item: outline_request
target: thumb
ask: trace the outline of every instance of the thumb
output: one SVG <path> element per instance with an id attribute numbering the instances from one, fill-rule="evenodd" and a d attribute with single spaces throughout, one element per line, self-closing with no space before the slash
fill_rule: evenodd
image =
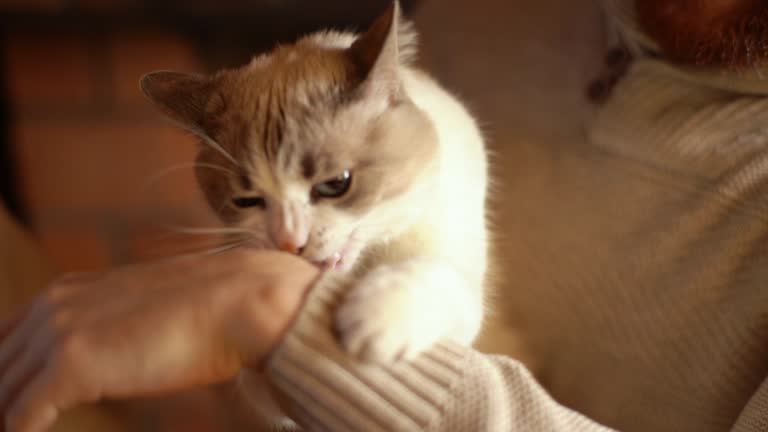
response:
<path id="1" fill-rule="evenodd" d="M 61 368 L 54 367 L 52 363 L 45 366 L 23 391 L 10 407 L 6 415 L 4 432 L 44 432 L 52 426 L 62 412 L 79 402 L 75 387 L 71 381 L 66 380 L 66 374 L 62 372 Z"/>

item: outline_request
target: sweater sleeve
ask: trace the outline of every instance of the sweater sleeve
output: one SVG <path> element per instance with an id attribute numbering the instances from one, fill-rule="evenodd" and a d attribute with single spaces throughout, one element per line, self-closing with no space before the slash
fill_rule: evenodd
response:
<path id="1" fill-rule="evenodd" d="M 267 376 L 288 406 L 289 415 L 306 430 L 341 431 L 500 431 L 607 431 L 610 430 L 557 403 L 543 390 L 523 365 L 509 358 L 485 355 L 466 347 L 450 343 L 442 343 L 411 361 L 403 361 L 384 367 L 363 364 L 346 354 L 338 345 L 332 332 L 331 313 L 336 303 L 334 294 L 325 293 L 311 295 L 293 328 L 272 355 L 267 365 Z"/>

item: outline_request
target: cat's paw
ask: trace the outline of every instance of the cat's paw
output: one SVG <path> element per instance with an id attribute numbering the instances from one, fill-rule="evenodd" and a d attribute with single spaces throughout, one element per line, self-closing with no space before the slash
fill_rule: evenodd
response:
<path id="1" fill-rule="evenodd" d="M 378 363 L 388 363 L 403 358 L 411 358 L 438 341 L 442 335 L 438 324 L 430 312 L 431 304 L 427 294 L 429 288 L 424 286 L 424 279 L 413 267 L 403 266 L 393 266 L 375 270 L 362 279 L 349 293 L 336 315 L 336 328 L 340 335 L 342 345 L 351 353 L 366 361 Z"/>

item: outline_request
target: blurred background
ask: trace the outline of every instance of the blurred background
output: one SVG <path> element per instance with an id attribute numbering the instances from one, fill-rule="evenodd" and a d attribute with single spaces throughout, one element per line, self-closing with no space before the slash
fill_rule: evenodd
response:
<path id="1" fill-rule="evenodd" d="M 186 165 L 194 158 L 196 140 L 168 124 L 140 93 L 137 83 L 142 74 L 159 69 L 205 72 L 245 63 L 253 54 L 323 27 L 362 29 L 385 7 L 387 0 L 189 0 L 0 0 L 2 51 L 0 70 L 0 192 L 14 214 L 34 233 L 57 271 L 86 271 L 178 253 L 195 247 L 188 239 L 170 233 L 169 226 L 201 226 L 212 222 Z M 588 84 L 600 71 L 604 49 L 604 31 L 597 2 L 560 0 L 486 0 L 478 3 L 455 0 L 402 0 L 403 8 L 415 21 L 422 37 L 421 63 L 464 100 L 481 121 L 490 145 L 497 192 L 491 204 L 498 233 L 497 260 L 501 269 L 522 254 L 510 225 L 521 224 L 527 200 L 537 198 L 530 185 L 546 174 L 562 149 L 579 147 L 584 139 L 584 124 L 592 109 L 585 95 Z M 115 406 L 78 413 L 59 430 L 162 430 L 195 431 L 237 430 L 205 392 L 157 401 Z M 526 357 L 520 350 L 501 295 L 481 348 Z M 500 274 L 498 292 L 511 292 L 513 283 Z M 110 423 L 114 416 L 133 420 Z"/>

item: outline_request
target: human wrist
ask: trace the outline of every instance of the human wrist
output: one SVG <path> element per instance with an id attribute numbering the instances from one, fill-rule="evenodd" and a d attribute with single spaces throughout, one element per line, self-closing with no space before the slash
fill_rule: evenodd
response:
<path id="1" fill-rule="evenodd" d="M 229 300 L 236 302 L 231 306 L 237 312 L 226 318 L 229 322 L 229 333 L 239 346 L 244 368 L 260 369 L 271 353 L 280 343 L 285 333 L 289 330 L 300 311 L 307 293 L 319 275 L 319 271 L 305 260 L 286 254 L 267 251 L 242 251 L 232 258 L 236 261 L 236 275 L 230 283 L 237 287 L 235 296 Z"/>

